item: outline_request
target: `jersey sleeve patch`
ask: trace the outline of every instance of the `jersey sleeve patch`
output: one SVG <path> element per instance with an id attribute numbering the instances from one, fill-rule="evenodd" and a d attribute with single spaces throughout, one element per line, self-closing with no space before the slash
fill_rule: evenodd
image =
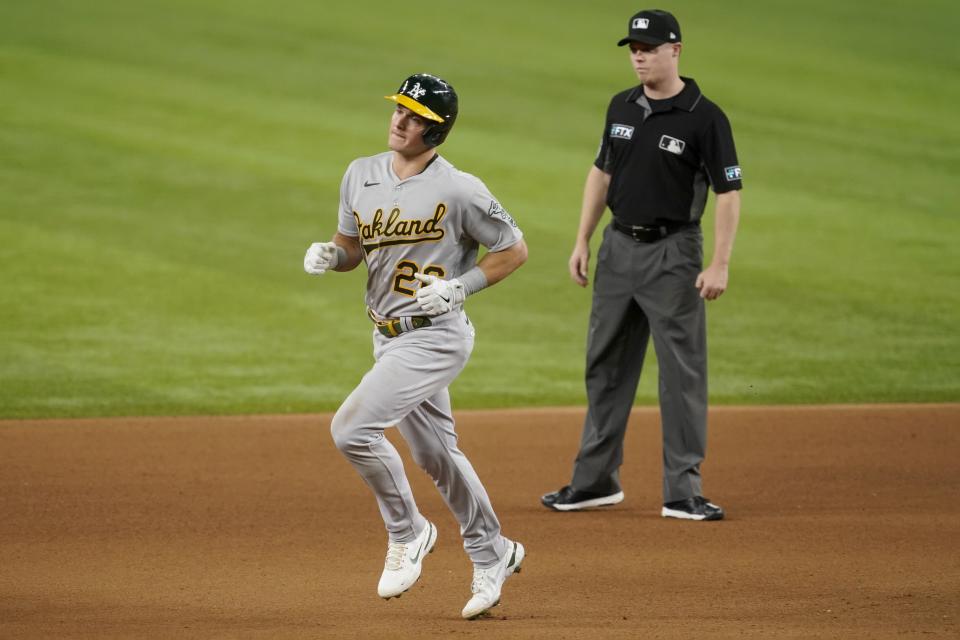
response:
<path id="1" fill-rule="evenodd" d="M 487 213 L 492 218 L 498 219 L 503 221 L 515 228 L 519 227 L 518 226 L 510 214 L 495 200 L 491 200 Z"/>
<path id="2" fill-rule="evenodd" d="M 615 123 L 611 125 L 609 133 L 610 137 L 623 139 L 626 140 L 631 140 L 635 130 L 633 126 Z"/>
<path id="3" fill-rule="evenodd" d="M 742 172 L 740 166 L 732 166 L 724 168 L 725 176 L 727 181 L 736 181 L 742 179 Z"/>

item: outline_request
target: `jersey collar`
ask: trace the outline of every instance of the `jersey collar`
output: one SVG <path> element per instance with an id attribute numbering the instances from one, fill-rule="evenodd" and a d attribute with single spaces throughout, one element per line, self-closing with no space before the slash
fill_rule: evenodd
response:
<path id="1" fill-rule="evenodd" d="M 442 157 L 436 151 L 434 154 L 421 171 L 407 178 L 401 180 L 394 170 L 392 162 L 393 159 L 392 152 L 387 152 L 387 169 L 390 176 L 395 184 L 402 184 L 429 174 L 433 171 L 437 160 Z"/>
<path id="2" fill-rule="evenodd" d="M 693 78 L 681 76 L 685 84 L 681 92 L 672 98 L 670 102 L 671 108 L 677 108 L 692 112 L 700 101 L 702 94 L 698 86 Z M 630 103 L 635 102 L 644 96 L 642 89 L 642 85 L 638 85 L 626 96 L 626 102 Z"/>

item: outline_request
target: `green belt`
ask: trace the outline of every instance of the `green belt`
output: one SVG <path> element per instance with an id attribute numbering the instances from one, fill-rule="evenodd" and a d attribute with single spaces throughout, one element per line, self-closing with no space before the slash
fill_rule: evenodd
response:
<path id="1" fill-rule="evenodd" d="M 430 318 L 425 316 L 413 316 L 398 318 L 392 318 L 380 320 L 375 317 L 372 311 L 368 308 L 368 315 L 375 324 L 379 332 L 383 335 L 389 338 L 393 338 L 405 332 L 425 327 L 428 327 L 432 325 Z"/>

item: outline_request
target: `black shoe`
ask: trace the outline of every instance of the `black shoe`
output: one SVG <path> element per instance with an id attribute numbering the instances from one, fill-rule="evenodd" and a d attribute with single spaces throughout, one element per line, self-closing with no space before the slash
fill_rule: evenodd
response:
<path id="1" fill-rule="evenodd" d="M 668 517 L 691 520 L 720 520 L 724 518 L 724 512 L 722 508 L 717 505 L 710 503 L 708 499 L 701 496 L 696 496 L 687 499 L 664 504 L 661 513 L 662 517 Z"/>
<path id="2" fill-rule="evenodd" d="M 545 507 L 559 511 L 572 511 L 596 507 L 616 505 L 624 500 L 624 493 L 620 491 L 611 494 L 588 492 L 576 490 L 568 485 L 558 491 L 542 496 L 541 501 Z"/>

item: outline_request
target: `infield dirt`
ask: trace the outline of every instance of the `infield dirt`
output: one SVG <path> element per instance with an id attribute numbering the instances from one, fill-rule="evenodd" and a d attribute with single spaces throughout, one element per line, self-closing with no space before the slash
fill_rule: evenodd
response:
<path id="1" fill-rule="evenodd" d="M 426 475 L 413 465 L 394 429 L 389 436 L 402 452 L 421 510 L 439 527 L 439 540 L 419 583 L 399 600 L 381 601 L 375 593 L 387 541 L 374 500 L 360 478 L 332 446 L 327 416 L 0 421 L 0 638 L 412 638 L 437 637 L 530 638 L 808 638 L 957 637 L 960 623 L 960 404 L 877 406 L 718 408 L 711 411 L 709 456 L 704 468 L 706 494 L 728 510 L 725 522 L 697 523 L 660 519 L 659 413 L 647 408 L 634 411 L 622 471 L 626 502 L 602 511 L 562 514 L 542 509 L 538 496 L 567 482 L 583 416 L 583 409 L 458 412 L 460 443 L 486 484 L 507 536 L 523 541 L 528 552 L 523 572 L 509 580 L 493 617 L 471 623 L 458 618 L 468 597 L 471 571 L 455 522 Z"/>

